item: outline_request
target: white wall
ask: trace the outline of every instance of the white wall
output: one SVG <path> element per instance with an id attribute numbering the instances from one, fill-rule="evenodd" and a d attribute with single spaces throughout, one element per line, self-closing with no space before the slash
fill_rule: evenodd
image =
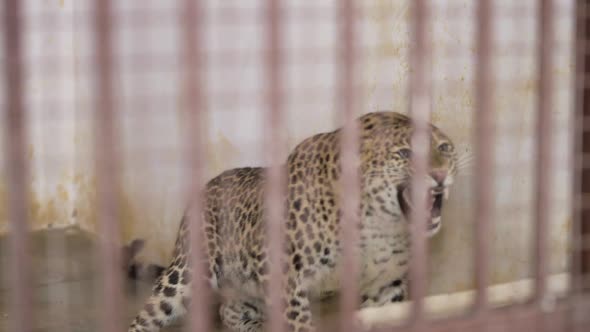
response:
<path id="1" fill-rule="evenodd" d="M 114 2 L 119 11 L 114 24 L 117 46 L 116 92 L 120 99 L 119 105 L 124 168 L 120 202 L 123 208 L 122 229 L 125 241 L 140 236 L 149 240 L 148 258 L 162 261 L 168 258 L 184 203 L 184 174 L 181 131 L 184 120 L 179 108 L 178 81 L 183 70 L 179 63 L 179 29 L 175 8 L 179 1 L 131 0 Z M 35 227 L 76 225 L 95 230 L 94 189 L 92 163 L 93 70 L 91 58 L 93 47 L 89 1 L 58 0 L 28 1 L 28 14 L 42 10 L 54 14 L 57 30 L 43 29 L 39 20 L 29 21 L 26 45 L 32 70 L 25 83 L 30 120 L 33 201 L 31 208 Z M 492 230 L 492 282 L 502 282 L 527 275 L 530 269 L 532 219 L 536 68 L 536 1 L 497 1 L 495 27 L 497 47 L 493 64 L 498 84 L 494 98 L 499 133 L 495 152 L 498 176 L 494 190 L 497 208 Z M 248 165 L 264 165 L 263 143 L 264 71 L 261 52 L 265 42 L 259 0 L 225 1 L 207 1 L 207 81 L 209 114 L 207 167 L 209 177 L 227 168 Z M 290 9 L 285 20 L 287 126 L 286 133 L 289 149 L 306 136 L 336 128 L 337 106 L 334 99 L 336 30 L 334 8 L 339 1 L 289 1 L 283 3 Z M 474 110 L 474 26 L 471 18 L 475 1 L 433 1 L 433 121 L 453 138 L 462 151 L 471 152 L 472 119 Z M 363 19 L 358 21 L 363 49 L 359 70 L 359 88 L 364 96 L 358 114 L 383 109 L 407 112 L 409 0 L 361 0 Z M 569 122 L 572 105 L 571 84 L 572 65 L 571 56 L 572 1 L 559 1 L 556 25 L 556 44 L 553 70 L 554 80 L 555 172 L 550 235 L 551 269 L 560 271 L 566 267 L 567 234 L 571 224 L 569 212 Z M 472 177 L 468 169 L 459 179 L 444 212 L 444 229 L 432 243 L 432 291 L 460 290 L 472 285 Z M 6 229 L 4 195 L 4 181 L 0 181 L 0 230 Z M 243 8 L 238 18 L 229 19 L 220 14 L 220 8 Z M 131 24 L 138 21 L 138 9 L 152 13 L 140 27 Z M 461 11 L 450 15 L 444 14 L 450 3 Z M 230 63 L 218 54 L 234 53 Z M 530 9 L 509 15 L 516 8 Z"/>
<path id="2" fill-rule="evenodd" d="M 76 128 L 75 113 L 76 79 L 73 11 L 73 3 L 69 1 L 56 1 L 23 1 L 22 6 L 26 16 L 23 22 L 23 50 L 25 67 L 23 87 L 28 119 L 29 142 L 27 153 L 31 164 L 30 213 L 33 228 L 70 225 L 75 222 L 71 217 L 75 192 L 72 183 L 75 167 L 75 146 L 74 137 Z M 8 208 L 5 201 L 7 193 L 4 169 L 4 154 L 0 157 L 0 232 L 7 229 L 6 213 Z M 0 83 L 0 101 L 5 109 L 4 86 L 12 83 L 4 81 L 3 62 Z M 0 144 L 4 145 L 4 136 L 3 127 L 0 131 Z M 0 53 L 4 57 L 4 43 L 2 42 Z M 44 28 L 45 25 L 56 28 Z M 4 32 L 1 38 L 3 42 Z"/>

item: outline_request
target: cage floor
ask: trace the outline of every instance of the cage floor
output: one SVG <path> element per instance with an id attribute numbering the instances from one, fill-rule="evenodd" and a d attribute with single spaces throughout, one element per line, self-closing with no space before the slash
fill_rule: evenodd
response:
<path id="1" fill-rule="evenodd" d="M 34 279 L 32 283 L 32 332 L 88 332 L 101 331 L 100 318 L 102 314 L 98 303 L 101 285 L 100 277 L 104 275 L 95 259 L 97 254 L 96 238 L 76 229 L 35 231 L 31 238 L 31 272 Z M 8 238 L 0 235 L 0 332 L 10 331 L 10 283 L 9 276 Z M 151 284 L 146 282 L 137 282 L 126 279 L 123 285 L 122 321 L 121 331 L 125 330 L 150 293 Z M 317 318 L 321 315 L 320 326 L 321 330 L 331 330 L 337 322 L 337 307 L 338 299 L 312 306 Z M 183 323 L 179 322 L 173 326 L 162 330 L 166 332 L 181 332 Z M 215 331 L 224 331 L 216 321 Z"/>
<path id="2" fill-rule="evenodd" d="M 32 327 L 35 332 L 63 331 L 67 332 L 92 332 L 101 330 L 100 320 L 101 312 L 98 303 L 100 287 L 100 278 L 103 274 L 95 263 L 95 239 L 86 233 L 71 230 L 52 230 L 35 232 L 31 239 L 31 270 L 34 280 L 32 290 Z M 0 237 L 0 331 L 10 331 L 10 283 L 8 277 L 9 262 L 8 255 L 8 237 Z M 122 323 L 121 332 L 128 325 L 149 294 L 151 286 L 148 282 L 135 282 L 127 280 L 123 286 Z M 163 331 L 171 332 L 182 331 L 181 322 Z"/>

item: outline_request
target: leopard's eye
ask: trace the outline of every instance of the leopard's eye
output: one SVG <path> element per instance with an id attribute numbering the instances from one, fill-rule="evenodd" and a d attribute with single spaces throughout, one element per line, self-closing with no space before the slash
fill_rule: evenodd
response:
<path id="1" fill-rule="evenodd" d="M 447 153 L 452 152 L 453 148 L 451 144 L 447 143 L 443 143 L 438 146 L 438 150 L 442 152 Z"/>
<path id="2" fill-rule="evenodd" d="M 411 157 L 412 153 L 412 151 L 411 150 L 407 148 L 404 148 L 397 151 L 397 153 L 403 158 L 409 159 Z"/>

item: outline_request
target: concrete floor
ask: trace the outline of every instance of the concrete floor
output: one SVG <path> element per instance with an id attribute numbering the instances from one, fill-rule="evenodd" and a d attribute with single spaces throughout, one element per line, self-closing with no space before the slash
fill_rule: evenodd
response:
<path id="1" fill-rule="evenodd" d="M 101 330 L 98 320 L 101 314 L 97 303 L 101 272 L 95 261 L 95 238 L 75 229 L 51 230 L 33 233 L 31 240 L 31 252 L 32 274 L 34 278 L 32 292 L 33 298 L 32 309 L 33 315 L 32 324 L 34 332 L 92 332 Z M 136 282 L 124 278 L 124 302 L 122 306 L 122 321 L 121 331 L 124 331 L 143 304 L 151 289 L 151 284 L 146 282 Z M 9 331 L 10 309 L 10 293 L 6 270 L 9 266 L 7 244 L 7 238 L 0 236 L 0 332 Z M 335 322 L 333 316 L 335 306 L 334 302 L 314 306 L 316 314 L 321 313 L 322 319 L 320 330 L 325 331 L 333 330 Z M 182 321 L 162 331 L 168 332 L 182 332 Z M 217 325 L 215 331 L 222 331 Z"/>
<path id="2" fill-rule="evenodd" d="M 31 239 L 32 252 L 33 298 L 32 308 L 33 314 L 33 332 L 48 332 L 52 331 L 71 332 L 101 331 L 98 319 L 101 313 L 97 304 L 97 294 L 101 273 L 95 263 L 95 240 L 87 234 L 73 230 L 52 230 L 34 233 Z M 129 324 L 149 294 L 151 287 L 149 283 L 124 280 L 124 297 L 121 332 Z M 10 296 L 6 270 L 9 266 L 7 244 L 7 237 L 0 237 L 0 332 L 9 331 L 10 308 Z M 182 330 L 178 323 L 177 326 L 163 330 L 169 332 L 178 332 Z"/>

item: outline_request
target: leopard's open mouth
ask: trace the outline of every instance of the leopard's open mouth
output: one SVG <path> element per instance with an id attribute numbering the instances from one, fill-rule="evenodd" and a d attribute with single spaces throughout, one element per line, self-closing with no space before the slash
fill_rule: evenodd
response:
<path id="1" fill-rule="evenodd" d="M 448 187 L 439 186 L 430 188 L 427 198 L 426 207 L 430 213 L 430 217 L 427 223 L 427 227 L 428 235 L 431 236 L 437 233 L 441 225 L 441 214 L 443 202 L 448 196 Z M 411 198 L 411 191 L 409 186 L 403 186 L 398 188 L 397 197 L 401 210 L 406 218 L 410 218 L 411 211 L 414 207 Z"/>

